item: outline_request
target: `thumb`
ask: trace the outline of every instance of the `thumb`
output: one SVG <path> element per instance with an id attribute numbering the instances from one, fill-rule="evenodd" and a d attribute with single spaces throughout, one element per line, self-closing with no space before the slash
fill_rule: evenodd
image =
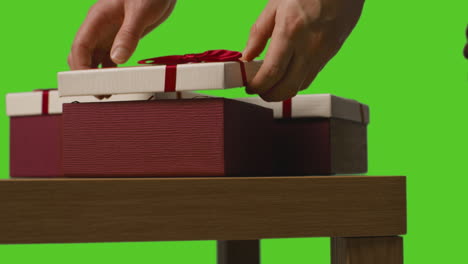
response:
<path id="1" fill-rule="evenodd" d="M 251 28 L 249 38 L 245 49 L 244 50 L 242 60 L 250 61 L 259 56 L 265 48 L 269 38 L 271 37 L 275 24 L 275 11 L 267 7 L 261 14 L 255 23 Z"/>
<path id="2" fill-rule="evenodd" d="M 125 63 L 128 60 L 135 50 L 141 37 L 143 34 L 145 27 L 144 22 L 136 16 L 129 16 L 125 17 L 124 21 L 120 29 L 115 38 L 111 51 L 111 58 L 114 63 L 119 64 Z"/>

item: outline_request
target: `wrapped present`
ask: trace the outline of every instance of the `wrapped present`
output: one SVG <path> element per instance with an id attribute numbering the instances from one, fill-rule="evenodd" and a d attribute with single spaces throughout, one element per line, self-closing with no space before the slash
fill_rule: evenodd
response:
<path id="1" fill-rule="evenodd" d="M 139 61 L 146 66 L 84 70 L 62 72 L 58 73 L 58 80 L 60 96 L 94 95 L 107 94 L 118 94 L 148 92 L 168 92 L 201 90 L 224 89 L 244 86 L 255 74 L 261 65 L 261 61 L 244 62 L 240 61 L 241 53 L 223 50 L 214 50 L 199 54 L 189 54 L 181 56 L 168 56 L 155 58 Z"/>
<path id="2" fill-rule="evenodd" d="M 274 163 L 275 174 L 284 175 L 319 175 L 365 173 L 367 169 L 367 125 L 369 121 L 369 110 L 368 106 L 352 100 L 328 94 L 312 94 L 310 95 L 300 95 L 284 102 L 268 103 L 257 97 L 243 98 L 237 100 L 256 104 L 273 109 L 275 118 L 274 137 Z"/>
<path id="3" fill-rule="evenodd" d="M 272 136 L 270 132 L 273 124 L 272 110 L 252 104 L 221 98 L 205 98 L 201 95 L 199 99 L 161 100 L 146 102 L 115 102 L 103 104 L 98 103 L 64 104 L 63 124 L 63 167 L 65 176 L 78 177 L 137 177 L 168 176 L 212 176 L 267 175 L 272 174 Z"/>
<path id="4" fill-rule="evenodd" d="M 59 98 L 57 90 L 39 90 L 34 92 L 16 93 L 7 94 L 6 99 L 7 114 L 10 118 L 10 173 L 11 177 L 62 177 L 62 157 L 61 153 L 62 149 L 62 104 L 65 102 L 69 103 L 74 102 L 98 102 L 121 101 L 148 100 L 154 100 L 156 95 L 147 93 L 143 94 L 136 94 L 116 95 L 106 99 L 100 100 L 93 96 L 83 96 L 77 97 Z M 177 94 L 168 94 L 167 96 L 177 98 Z"/>

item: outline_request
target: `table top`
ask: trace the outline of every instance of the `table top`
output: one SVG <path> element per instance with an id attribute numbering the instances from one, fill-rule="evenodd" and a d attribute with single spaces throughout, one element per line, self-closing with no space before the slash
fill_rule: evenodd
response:
<path id="1" fill-rule="evenodd" d="M 238 240 L 272 238 L 313 237 L 354 237 L 400 235 L 406 233 L 406 178 L 401 176 L 305 176 L 301 177 L 215 177 L 193 178 L 110 178 L 16 179 L 0 180 L 0 244 L 27 243 L 55 243 L 192 240 Z"/>

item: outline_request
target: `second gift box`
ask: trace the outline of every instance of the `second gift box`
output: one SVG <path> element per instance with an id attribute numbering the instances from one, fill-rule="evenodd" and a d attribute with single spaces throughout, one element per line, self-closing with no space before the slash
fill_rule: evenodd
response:
<path id="1" fill-rule="evenodd" d="M 165 100 L 130 102 L 63 104 L 63 169 L 65 176 L 83 176 L 87 177 L 100 176 L 118 177 L 159 176 L 224 176 L 247 175 L 272 175 L 272 110 L 260 106 L 222 98 L 204 98 L 203 99 Z"/>

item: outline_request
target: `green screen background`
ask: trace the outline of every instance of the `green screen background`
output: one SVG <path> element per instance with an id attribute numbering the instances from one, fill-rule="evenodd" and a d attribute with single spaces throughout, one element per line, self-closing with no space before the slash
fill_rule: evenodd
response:
<path id="1" fill-rule="evenodd" d="M 405 263 L 455 263 L 465 259 L 467 228 L 467 178 L 466 174 L 467 150 L 466 100 L 468 84 L 468 61 L 463 58 L 462 51 L 465 42 L 464 31 L 468 21 L 468 1 L 405 1 L 401 0 L 389 1 L 368 0 L 359 24 L 340 52 L 328 65 L 305 93 L 330 93 L 359 100 L 371 106 L 371 123 L 369 127 L 369 175 L 408 175 L 408 233 L 405 237 Z M 66 58 L 74 36 L 93 0 L 70 1 L 50 0 L 46 1 L 10 1 L 2 3 L 0 21 L 1 33 L 1 97 L 7 93 L 29 91 L 39 88 L 56 87 L 56 72 L 67 70 Z M 180 0 L 173 14 L 168 21 L 143 40 L 128 65 L 134 65 L 138 59 L 161 55 L 189 53 L 221 48 L 243 51 L 250 27 L 267 2 L 263 0 L 221 1 L 217 0 L 191 1 Z M 37 245 L 0 245 L 0 263 L 46 263 L 50 264 L 77 263 L 215 263 L 215 241 L 192 241 L 186 242 L 116 243 Z M 299 239 L 274 239 L 262 241 L 262 263 L 329 263 L 329 238 L 303 238 Z M 4 113 L 0 118 L 0 178 L 8 178 L 8 150 L 9 128 L 8 119 Z M 213 93 L 231 97 L 244 95 L 242 89 Z M 4 100 L 0 100 L 0 108 L 5 109 Z"/>

